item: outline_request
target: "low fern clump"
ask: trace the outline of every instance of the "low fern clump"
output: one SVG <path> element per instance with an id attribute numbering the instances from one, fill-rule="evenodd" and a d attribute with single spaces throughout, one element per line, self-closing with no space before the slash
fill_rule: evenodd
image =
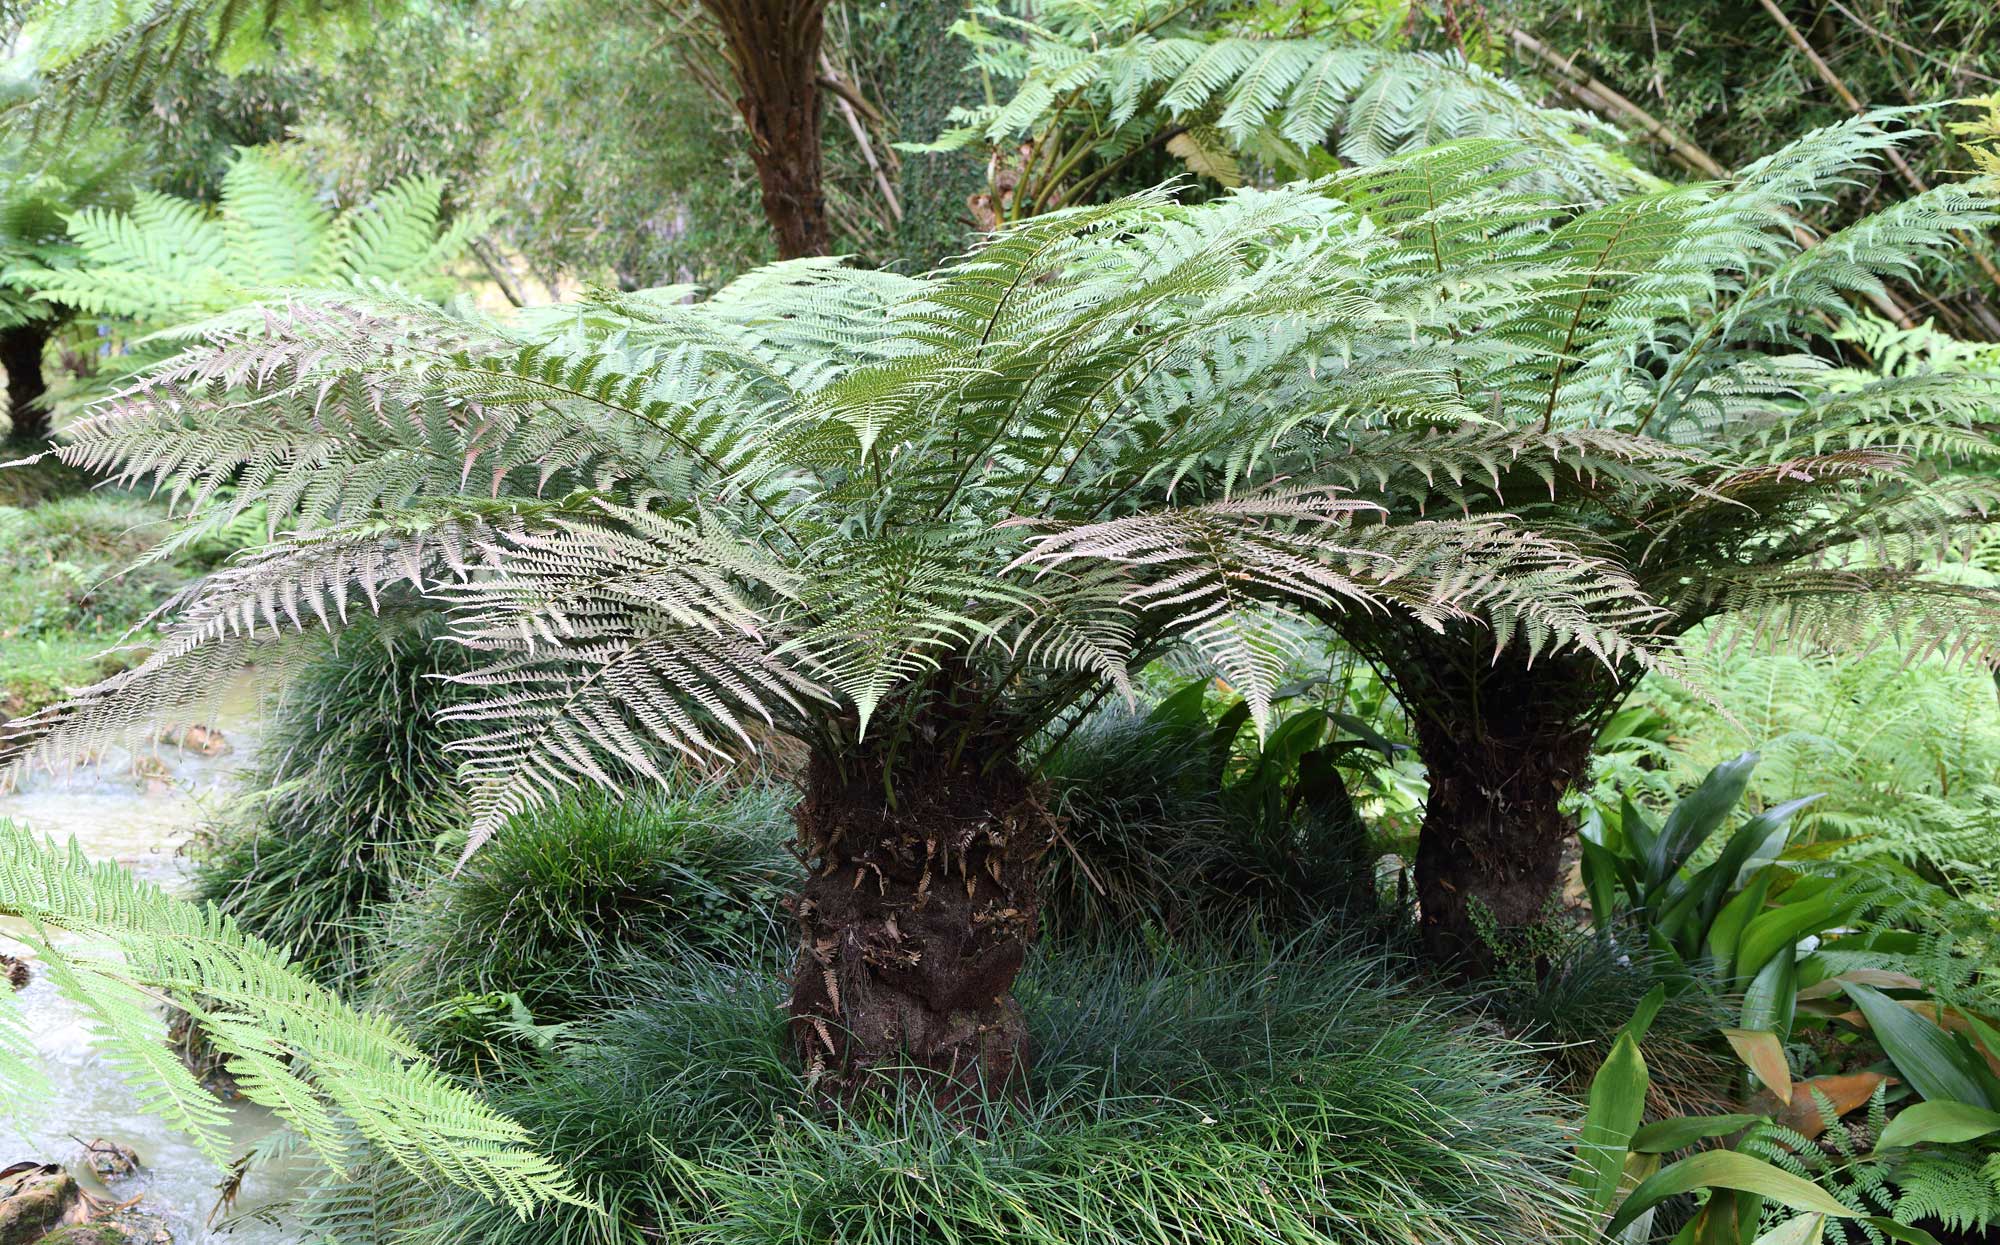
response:
<path id="1" fill-rule="evenodd" d="M 443 709 L 468 698 L 463 687 L 445 679 L 470 665 L 464 648 L 439 640 L 435 625 L 365 621 L 295 673 L 274 711 L 245 795 L 231 816 L 210 831 L 191 881 L 196 899 L 214 902 L 249 931 L 292 950 L 299 963 L 324 981 L 350 980 L 365 971 L 371 914 L 409 893 L 441 851 L 454 853 L 465 815 L 455 777 L 457 759 L 447 751 L 454 733 L 438 719 Z"/>
<path id="2" fill-rule="evenodd" d="M 463 1198 L 445 1204 L 415 1187 L 384 1204 L 329 1197 L 321 1206 L 348 1211 L 318 1225 L 344 1240 L 367 1240 L 366 1228 L 400 1228 L 411 1242 L 568 1243 L 651 1238 L 728 1245 L 937 1241 L 1115 1245 L 1136 1241 L 1469 1242 L 1552 1239 L 1570 1203 L 1563 1177 L 1569 1162 L 1557 1100 L 1529 1074 L 1518 1047 L 1396 991 L 1380 958 L 1320 941 L 1252 955 L 1103 948 L 1049 952 L 1029 967 L 1019 992 L 1029 1018 L 1035 1069 L 1016 1095 L 994 1095 L 971 1121 L 918 1094 L 822 1112 L 790 1053 L 780 1014 L 782 958 L 659 967 L 626 981 L 627 1004 L 576 1028 L 551 1056 L 531 1058 L 493 1097 L 561 1154 L 610 1218 L 558 1208 L 522 1222 Z"/>
<path id="3" fill-rule="evenodd" d="M 456 1030 L 450 1022 L 514 1004 L 540 1022 L 560 1022 L 588 1013 L 626 976 L 632 955 L 690 960 L 743 955 L 746 947 L 775 944 L 783 914 L 777 902 L 794 880 L 798 865 L 787 850 L 789 795 L 775 786 L 706 784 L 678 786 L 636 801 L 595 792 L 516 819 L 454 871 L 440 867 L 411 900 L 385 916 L 378 990 L 389 1008 L 446 1036 Z"/>

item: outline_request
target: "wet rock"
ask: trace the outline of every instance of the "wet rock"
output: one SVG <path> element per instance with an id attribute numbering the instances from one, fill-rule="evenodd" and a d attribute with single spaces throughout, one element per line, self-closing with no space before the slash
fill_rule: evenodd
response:
<path id="1" fill-rule="evenodd" d="M 158 735 L 158 741 L 204 757 L 214 757 L 226 754 L 233 749 L 221 731 L 211 726 L 199 724 L 181 724 L 165 727 Z"/>
<path id="2" fill-rule="evenodd" d="M 135 782 L 150 796 L 167 794 L 173 790 L 174 776 L 171 767 L 160 757 L 148 754 L 139 754 L 132 759 L 132 772 Z"/>
<path id="3" fill-rule="evenodd" d="M 0 980 L 14 990 L 21 990 L 26 988 L 30 980 L 30 973 L 28 965 L 24 960 L 4 954 L 0 954 Z"/>
<path id="4" fill-rule="evenodd" d="M 80 1188 L 60 1166 L 52 1164 L 20 1163 L 0 1171 L 0 1245 L 27 1245 L 44 1240 L 56 1229 L 83 1221 L 89 1213 Z"/>
<path id="5" fill-rule="evenodd" d="M 99 1137 L 85 1143 L 80 1162 L 108 1184 L 136 1175 L 140 1168 L 139 1158 L 134 1149 Z"/>
<path id="6" fill-rule="evenodd" d="M 112 1210 L 89 1222 L 63 1228 L 41 1240 L 37 1245 L 174 1245 L 172 1234 L 161 1217 L 131 1208 L 120 1208 Z"/>

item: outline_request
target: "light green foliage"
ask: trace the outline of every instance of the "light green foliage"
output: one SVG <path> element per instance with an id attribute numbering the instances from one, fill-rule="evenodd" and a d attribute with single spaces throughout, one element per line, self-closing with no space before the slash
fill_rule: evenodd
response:
<path id="1" fill-rule="evenodd" d="M 121 133 L 96 128 L 68 145 L 60 157 L 27 147 L 16 135 L 0 139 L 0 272 L 26 266 L 43 268 L 70 263 L 75 253 L 66 236 L 65 218 L 74 212 L 115 206 L 129 193 L 140 163 L 138 152 Z M 52 319 L 58 312 L 32 285 L 0 283 L 0 331 L 29 321 Z"/>
<path id="2" fill-rule="evenodd" d="M 1029 965 L 1019 988 L 1036 1056 L 1023 1093 L 992 1101 L 970 1127 L 923 1095 L 824 1111 L 799 1106 L 807 1092 L 782 1034 L 772 961 L 634 969 L 623 1005 L 574 1029 L 553 1059 L 524 1058 L 495 1100 L 572 1156 L 581 1182 L 618 1213 L 624 1230 L 708 1245 L 904 1245 L 915 1237 L 991 1245 L 1119 1245 L 1145 1239 L 1471 1245 L 1502 1239 L 1546 1240 L 1575 1205 L 1563 1178 L 1568 1158 L 1561 1110 L 1520 1060 L 1524 1049 L 1395 990 L 1378 955 L 1326 945 L 1324 936 L 1254 953 L 1105 946 L 1053 953 Z M 413 1245 L 475 1240 L 487 1245 L 567 1245 L 623 1239 L 560 1207 L 522 1226 L 465 1199 L 392 1198 L 356 1193 L 324 1202 L 343 1243 L 368 1245 L 400 1227 Z"/>
<path id="3" fill-rule="evenodd" d="M 1608 146 L 1618 135 L 1583 114 L 1539 107 L 1512 83 L 1453 57 L 1392 51 L 1355 37 L 1350 21 L 1295 12 L 1300 29 L 1272 30 L 1256 11 L 1161 0 L 1067 0 L 1050 6 L 979 6 L 954 29 L 969 44 L 990 101 L 954 110 L 950 127 L 934 143 L 907 145 L 909 151 L 955 151 L 979 144 L 1001 148 L 1000 167 L 1024 163 L 1023 181 L 1002 214 L 1014 219 L 1125 187 L 1135 161 L 1147 162 L 1162 146 L 1202 179 L 1228 187 L 1241 183 L 1245 158 L 1288 178 L 1336 169 L 1320 148 L 1330 142 L 1344 163 L 1368 166 L 1413 149 L 1475 136 L 1522 140 L 1535 154 L 1521 157 L 1520 173 L 1559 195 L 1600 201 L 1651 182 Z M 1022 142 L 1034 149 L 1023 161 L 1011 151 Z"/>
<path id="4" fill-rule="evenodd" d="M 68 217 L 69 236 L 79 254 L 76 264 L 59 269 L 25 266 L 8 271 L 7 280 L 89 314 L 176 327 L 240 307 L 279 287 L 392 282 L 420 292 L 438 289 L 439 270 L 462 250 L 479 225 L 470 217 L 445 225 L 441 219 L 442 184 L 432 179 L 408 179 L 392 184 L 363 204 L 337 213 L 324 202 L 298 163 L 278 149 L 244 149 L 229 167 L 218 208 L 161 194 L 141 193 L 129 213 L 87 208 Z"/>
<path id="5" fill-rule="evenodd" d="M 246 1097 L 276 1111 L 336 1170 L 344 1170 L 362 1140 L 418 1178 L 443 1180 L 523 1213 L 549 1201 L 582 1204 L 562 1169 L 532 1148 L 526 1132 L 435 1071 L 393 1023 L 357 1011 L 297 971 L 284 954 L 251 937 L 218 911 L 171 898 L 112 863 L 90 863 L 73 841 L 67 849 L 0 821 L 0 914 L 28 923 L 22 935 L 57 988 L 88 1017 L 97 1046 L 139 1092 L 142 1109 L 161 1116 L 219 1164 L 228 1160 L 225 1106 L 197 1082 L 167 1046 L 159 1001 L 189 1012 L 221 1054 Z M 29 1111 L 35 1099 L 33 1053 L 10 998 L 0 998 L 0 1087 L 11 1111 Z"/>
<path id="6" fill-rule="evenodd" d="M 1756 748 L 1764 758 L 1750 782 L 1752 806 L 1770 806 L 1800 792 L 1824 792 L 1823 798 L 1799 815 L 1805 838 L 1836 844 L 1845 858 L 1884 853 L 1928 868 L 1971 892 L 1990 893 L 2000 882 L 2000 862 L 1989 828 L 2000 797 L 2000 700 L 1988 672 L 1935 658 L 1912 662 L 1893 646 L 1864 653 L 1787 650 L 1726 631 L 1711 642 L 1697 635 L 1684 645 L 1686 686 L 1659 679 L 1643 685 L 1634 703 L 1664 717 L 1653 738 L 1629 738 L 1603 754 L 1597 767 L 1599 789 L 1631 789 L 1653 803 L 1687 788 L 1702 771 L 1737 749 Z"/>
<path id="7" fill-rule="evenodd" d="M 0 506 L 0 547 L 8 551 L 0 567 L 0 715 L 19 715 L 59 701 L 77 688 L 144 660 L 145 618 L 170 599 L 187 579 L 213 568 L 246 537 L 241 529 L 197 540 L 170 557 L 142 562 L 171 526 L 165 507 L 117 491 L 39 499 L 24 497 L 22 506 Z M 143 628 L 127 645 L 128 630 Z"/>
<path id="8" fill-rule="evenodd" d="M 488 695 L 455 713 L 483 731 L 465 744 L 480 840 L 507 817 L 578 781 L 604 782 L 620 767 L 654 774 L 653 747 L 712 762 L 749 743 L 751 721 L 780 721 L 832 755 L 912 729 L 947 684 L 988 707 L 951 723 L 927 747 L 1007 749 L 1088 691 L 1171 644 L 1188 644 L 1245 696 L 1257 729 L 1304 636 L 1301 616 L 1364 607 L 1431 622 L 1483 613 L 1505 638 L 1637 659 L 1619 626 L 1652 613 L 1616 570 L 1574 547 L 1489 518 L 1425 517 L 1409 501 L 1420 470 L 1457 474 L 1501 456 L 1569 480 L 1594 471 L 1670 483 L 1682 452 L 1589 428 L 1540 439 L 1463 422 L 1480 408 L 1442 368 L 1463 303 L 1438 304 L 1434 278 L 1408 271 L 1436 231 L 1299 188 L 1183 208 L 1156 196 L 1037 219 L 922 280 L 810 261 L 762 269 L 692 306 L 676 288 L 555 308 L 510 328 L 405 302 L 309 298 L 187 356 L 76 432 L 62 459 L 160 483 L 210 518 L 264 503 L 271 544 L 192 588 L 148 665 L 17 732 L 12 755 L 47 754 L 154 714 L 304 626 L 332 625 L 403 579 L 452 604 L 452 634 L 494 658 L 467 679 Z M 1549 260 L 1468 266 L 1466 305 L 1527 299 Z"/>
<path id="9" fill-rule="evenodd" d="M 772 246 L 741 126 L 729 101 L 713 98 L 687 70 L 685 57 L 699 54 L 684 33 L 664 39 L 660 12 L 599 0 L 534 0 L 502 8 L 411 6 L 386 16 L 383 34 L 364 48 L 318 62 L 300 105 L 307 159 L 354 195 L 411 172 L 439 178 L 452 188 L 454 202 L 492 220 L 492 239 L 546 282 L 565 272 L 587 283 L 630 288 L 690 280 L 716 284 L 772 257 Z M 836 251 L 855 251 L 855 239 L 842 237 Z"/>

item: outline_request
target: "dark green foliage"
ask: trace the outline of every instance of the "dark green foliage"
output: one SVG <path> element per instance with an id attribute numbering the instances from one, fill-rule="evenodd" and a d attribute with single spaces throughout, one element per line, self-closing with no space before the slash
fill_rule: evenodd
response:
<path id="1" fill-rule="evenodd" d="M 366 971 L 370 918 L 379 906 L 404 897 L 440 852 L 452 852 L 463 829 L 463 806 L 448 745 L 455 735 L 437 714 L 468 697 L 463 686 L 445 680 L 472 664 L 464 647 L 442 640 L 434 623 L 369 622 L 343 634 L 333 646 L 299 670 L 276 706 L 239 810 L 210 836 L 191 879 L 195 898 L 216 903 L 250 932 L 291 950 L 299 963 L 324 981 L 352 979 Z"/>
<path id="2" fill-rule="evenodd" d="M 947 127 L 947 114 L 978 89 L 976 77 L 966 69 L 964 45 L 947 31 L 966 11 L 962 0 L 908 0 L 864 19 L 856 55 L 874 60 L 862 68 L 879 83 L 881 103 L 895 123 L 900 141 L 925 142 Z M 906 215 L 894 237 L 892 253 L 881 258 L 906 270 L 922 270 L 968 247 L 973 223 L 967 199 L 985 188 L 986 176 L 979 159 L 969 152 L 902 154 L 898 193 Z"/>
<path id="3" fill-rule="evenodd" d="M 1136 1241 L 1457 1242 L 1547 1239 L 1571 1200 L 1560 1182 L 1568 1154 L 1556 1104 L 1525 1071 L 1516 1048 L 1385 986 L 1382 960 L 1318 943 L 1249 955 L 1094 951 L 1051 955 L 1024 975 L 1021 993 L 1034 1030 L 1036 1069 L 1022 1096 L 995 1102 L 971 1130 L 924 1099 L 868 1104 L 834 1116 L 809 1110 L 777 1018 L 778 991 L 763 973 L 720 965 L 660 972 L 627 983 L 636 1001 L 579 1031 L 578 1040 L 495 1095 L 570 1161 L 592 1192 L 621 1215 L 618 1227 L 564 1210 L 522 1223 L 456 1198 L 443 1209 L 421 1192 L 405 1203 L 411 1242 L 566 1243 L 655 1239 L 730 1245 L 950 1242 L 1110 1245 Z"/>
<path id="4" fill-rule="evenodd" d="M 1064 834 L 1052 852 L 1044 889 L 1044 925 L 1067 933 L 1155 924 L 1163 928 L 1240 926 L 1253 915 L 1265 928 L 1301 929 L 1338 910 L 1360 920 L 1373 906 L 1373 848 L 1349 785 L 1369 781 L 1366 769 L 1342 770 L 1396 749 L 1359 718 L 1308 699 L 1314 683 L 1291 685 L 1272 729 L 1261 742 L 1248 724 L 1249 708 L 1240 696 L 1213 693 L 1210 681 L 1197 678 L 1145 711 L 1117 705 L 1091 714 L 1053 751 L 1043 767 Z"/>
<path id="5" fill-rule="evenodd" d="M 762 784 L 737 789 L 712 785 L 688 786 L 643 799 L 621 800 L 599 792 L 517 818 L 454 872 L 440 871 L 412 901 L 388 916 L 384 963 L 378 983 L 384 1003 L 413 1022 L 462 1036 L 467 1030 L 456 1022 L 486 1014 L 493 999 L 515 996 L 536 1022 L 563 1022 L 589 1013 L 628 976 L 633 954 L 673 959 L 742 954 L 743 948 L 775 945 L 783 916 L 777 902 L 792 886 L 797 866 L 785 848 L 791 792 Z"/>

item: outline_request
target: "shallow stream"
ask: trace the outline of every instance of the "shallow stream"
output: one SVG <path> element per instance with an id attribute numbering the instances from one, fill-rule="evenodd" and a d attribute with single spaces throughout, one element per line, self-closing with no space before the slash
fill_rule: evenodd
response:
<path id="1" fill-rule="evenodd" d="M 18 999 L 25 1008 L 51 1091 L 38 1118 L 0 1126 L 0 1168 L 20 1159 L 64 1163 L 92 1193 L 122 1201 L 143 1192 L 140 1208 L 165 1218 L 176 1244 L 296 1245 L 297 1233 L 256 1216 L 257 1208 L 285 1202 L 306 1170 L 302 1161 L 290 1161 L 250 1173 L 225 1229 L 210 1226 L 223 1173 L 180 1135 L 137 1109 L 137 1097 L 93 1047 L 77 1012 L 38 971 Z M 205 815 L 227 797 L 235 774 L 254 752 L 258 699 L 248 683 L 225 700 L 209 718 L 229 745 L 225 754 L 209 757 L 165 743 L 105 751 L 96 762 L 66 772 L 33 774 L 13 793 L 0 794 L 0 816 L 61 840 L 74 836 L 93 859 L 117 860 L 148 880 L 175 890 L 186 876 L 183 848 Z M 84 1142 L 100 1137 L 133 1148 L 143 1165 L 140 1175 L 106 1190 L 76 1160 Z M 240 1102 L 232 1108 L 231 1140 L 239 1153 L 280 1127 L 267 1111 Z M 22 956 L 26 950 L 8 936 L 8 923 L 0 920 L 0 951 Z"/>

